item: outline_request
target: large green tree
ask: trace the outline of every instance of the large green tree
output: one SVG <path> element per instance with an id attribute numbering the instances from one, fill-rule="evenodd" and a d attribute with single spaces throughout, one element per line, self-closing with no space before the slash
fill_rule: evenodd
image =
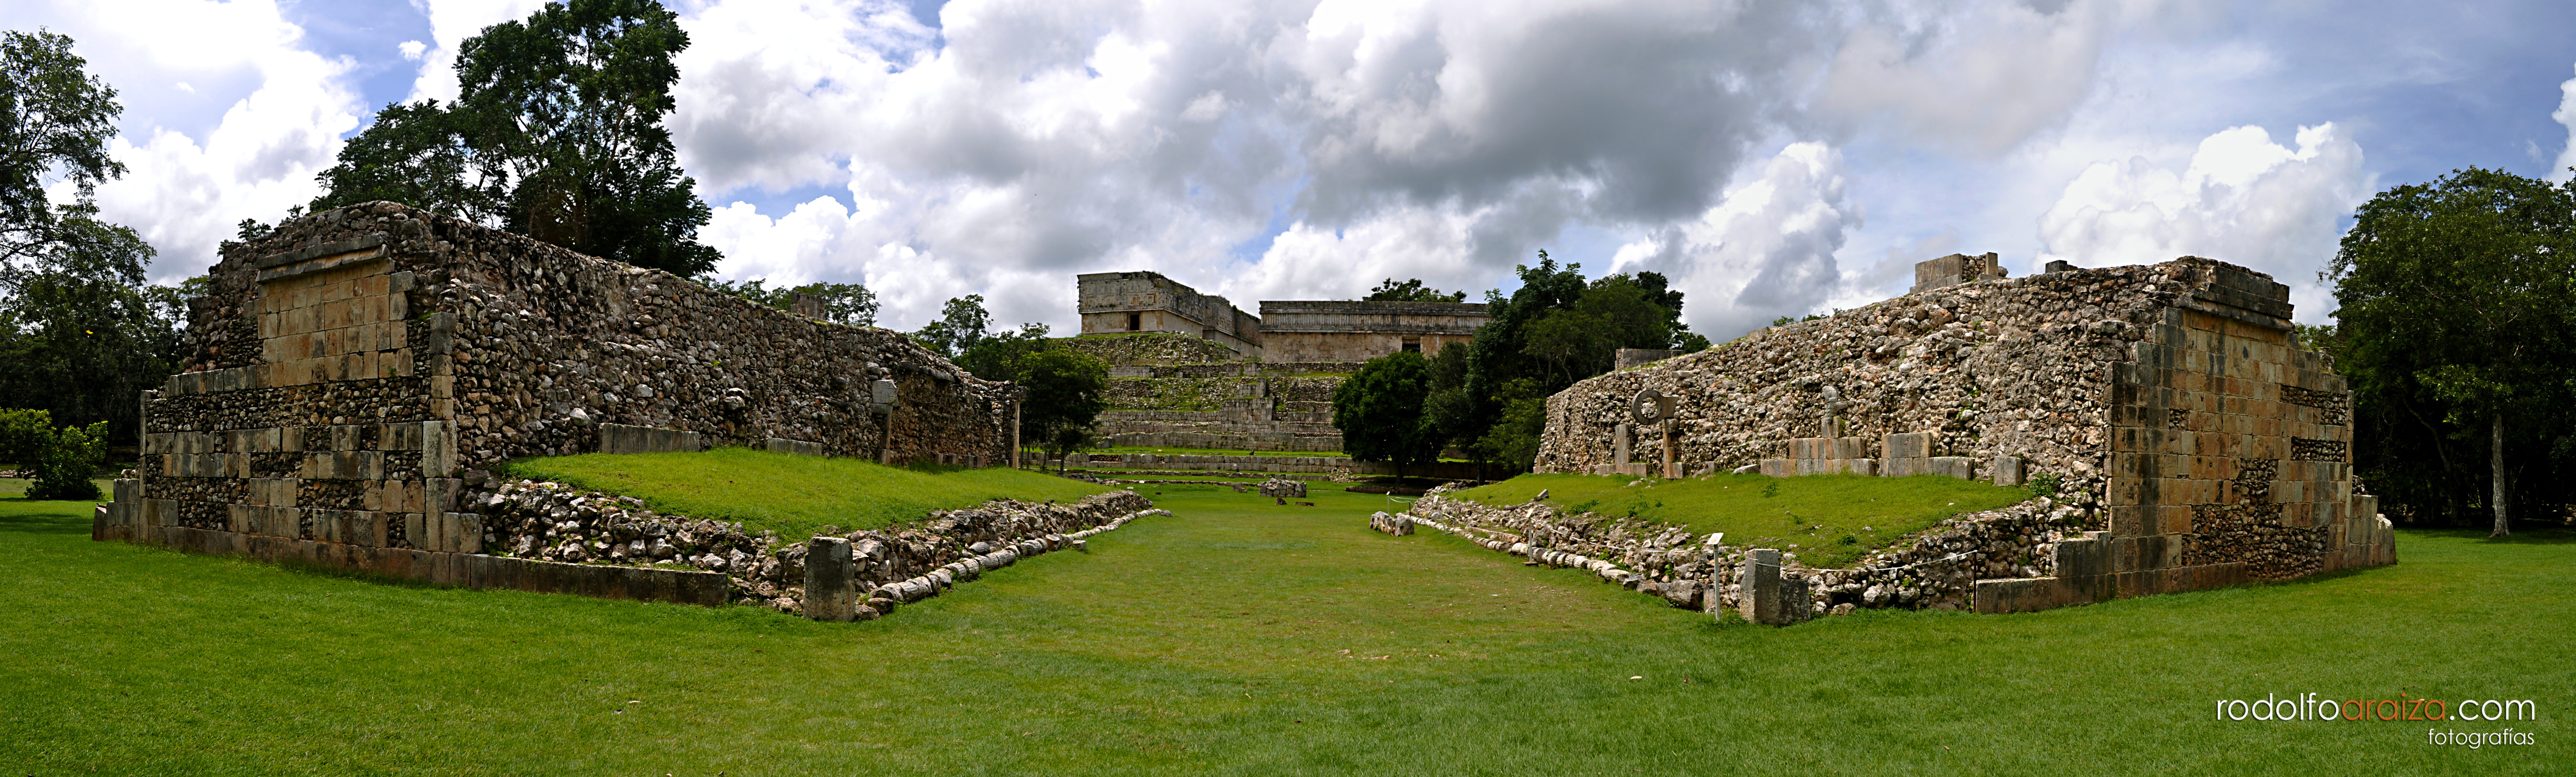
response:
<path id="1" fill-rule="evenodd" d="M 0 405 L 41 409 L 53 419 L 86 429 L 103 422 L 120 441 L 133 441 L 139 390 L 161 383 L 178 362 L 179 325 L 184 313 L 180 290 L 145 285 L 146 270 L 155 252 L 133 229 L 101 221 L 91 196 L 97 183 L 120 176 L 125 169 L 107 156 L 104 146 L 121 111 L 112 88 L 86 72 L 86 61 L 71 52 L 71 38 L 40 30 L 34 33 L 0 30 Z M 53 203 L 45 187 L 48 175 L 72 184 L 73 202 Z"/>
<path id="2" fill-rule="evenodd" d="M 1343 432 L 1343 450 L 1359 461 L 1388 462 L 1395 465 L 1399 482 L 1405 466 L 1435 461 L 1446 441 L 1434 420 L 1423 411 L 1433 385 L 1432 363 L 1416 351 L 1399 351 L 1364 362 L 1360 370 L 1337 387 L 1333 397 L 1333 424 Z"/>
<path id="3" fill-rule="evenodd" d="M 1587 281 L 1580 272 L 1580 264 L 1559 265 L 1542 250 L 1537 264 L 1515 267 L 1521 286 L 1507 297 L 1498 291 L 1487 293 L 1489 322 L 1477 330 L 1466 360 L 1463 403 L 1451 397 L 1433 404 L 1443 428 L 1481 460 L 1512 469 L 1526 469 L 1535 454 L 1544 421 L 1544 399 L 1576 382 L 1611 370 L 1617 348 L 1700 350 L 1708 340 L 1688 330 L 1680 320 L 1683 297 L 1660 273 L 1612 274 Z"/>
<path id="4" fill-rule="evenodd" d="M 1025 393 L 1021 407 L 1021 432 L 1024 444 L 1032 441 L 1054 459 L 1061 459 L 1067 452 L 1088 446 L 1097 438 L 1093 431 L 1098 414 L 1107 408 L 1108 367 L 1104 361 L 1059 345 L 1029 354 L 1020 362 L 1021 370 L 1018 379 Z"/>
<path id="5" fill-rule="evenodd" d="M 2354 393 L 2365 476 L 2395 499 L 2455 507 L 2476 498 L 2491 512 L 2493 535 L 2507 535 L 2515 482 L 2541 481 L 2542 489 L 2522 489 L 2526 494 L 2564 503 L 2566 472 L 2560 472 L 2570 431 L 2568 409 L 2576 397 L 2576 257 L 2576 185 L 2561 186 L 2498 171 L 2468 168 L 2426 184 L 2398 186 L 2362 204 L 2328 271 L 2338 304 L 2334 351 Z M 2475 479 L 2486 481 L 2484 497 L 2456 486 Z"/>
<path id="6" fill-rule="evenodd" d="M 963 297 L 949 299 L 943 305 L 942 316 L 912 335 L 913 339 L 925 347 L 951 359 L 958 358 L 986 337 L 991 324 L 991 316 L 984 306 L 984 298 L 979 294 L 971 294 Z"/>
<path id="7" fill-rule="evenodd" d="M 664 117 L 676 107 L 669 91 L 680 75 L 674 58 L 690 44 L 674 13 L 649 0 L 574 0 L 550 4 L 524 20 L 493 25 L 462 44 L 456 66 L 462 92 L 455 104 L 388 105 L 369 128 L 345 146 L 337 165 L 317 176 L 328 190 L 311 205 L 315 210 L 377 199 L 401 199 L 605 258 L 695 277 L 710 271 L 720 255 L 696 239 L 712 213 L 680 170 Z"/>
<path id="8" fill-rule="evenodd" d="M 96 213 L 83 207 L 99 183 L 122 175 L 126 168 L 106 154 L 105 142 L 117 134 L 113 123 L 122 111 L 113 88 L 86 70 L 86 61 L 72 52 L 72 38 L 40 29 L 36 32 L 0 31 L 0 268 L 78 237 L 65 232 L 84 228 L 75 223 Z M 46 193 L 48 177 L 56 177 L 73 186 L 76 204 L 58 207 Z"/>

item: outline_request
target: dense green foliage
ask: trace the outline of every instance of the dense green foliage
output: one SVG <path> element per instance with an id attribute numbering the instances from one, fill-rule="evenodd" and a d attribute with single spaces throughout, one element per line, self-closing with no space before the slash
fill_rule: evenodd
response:
<path id="1" fill-rule="evenodd" d="M 1436 461 L 1445 442 L 1433 417 L 1425 413 L 1424 404 L 1432 389 L 1431 363 L 1415 351 L 1399 351 L 1366 361 L 1358 372 L 1337 387 L 1332 400 L 1333 424 L 1343 433 L 1342 449 L 1357 461 L 1393 463 L 1400 478 L 1404 466 Z"/>
<path id="2" fill-rule="evenodd" d="M 115 90 L 85 71 L 86 61 L 72 53 L 70 38 L 41 30 L 34 33 L 0 30 L 0 406 L 42 408 L 58 421 L 83 427 L 103 421 L 123 442 L 135 439 L 139 391 L 160 384 L 181 360 L 179 330 L 187 314 L 180 289 L 145 285 L 146 269 L 156 252 L 134 229 L 100 221 L 90 196 L 96 184 L 125 172 L 103 148 L 120 113 Z M 72 185 L 73 202 L 52 203 L 45 189 L 49 175 Z"/>
<path id="3" fill-rule="evenodd" d="M 1108 385 L 1108 364 L 1096 358 L 1058 344 L 1032 352 L 1021 360 L 1017 379 L 1026 393 L 1019 412 L 1023 445 L 1035 444 L 1053 460 L 1061 460 L 1067 452 L 1091 446 L 1099 442 L 1093 428 L 1098 415 L 1109 406 L 1103 395 Z"/>
<path id="4" fill-rule="evenodd" d="M 1208 486 L 1139 486 L 1174 513 L 1091 538 L 1089 552 L 1032 557 L 873 623 L 816 623 L 743 606 L 715 609 L 389 583 L 87 540 L 88 503 L 0 501 L 0 704 L 0 761 L 24 773 L 259 774 L 443 773 L 712 774 L 1891 774 L 2551 774 L 2571 769 L 2560 709 L 2576 692 L 2576 667 L 2525 661 L 2506 674 L 2479 662 L 2424 660 L 2469 645 L 2548 645 L 2576 630 L 2566 570 L 2576 559 L 2576 537 L 2552 531 L 2493 542 L 2460 533 L 2400 532 L 2401 565 L 2290 583 L 2137 599 L 2016 616 L 1880 611 L 1780 628 L 1714 622 L 1571 569 L 1539 570 L 1435 532 L 1394 539 L 1363 528 L 1384 498 L 1317 489 L 1307 508 Z M 2423 723 L 2212 721 L 2212 701 L 2314 691 L 2336 699 L 2544 699 L 2538 747 L 2428 747 Z"/>
<path id="5" fill-rule="evenodd" d="M 1586 281 L 1577 264 L 1559 266 L 1541 250 L 1538 265 L 1515 267 L 1521 286 L 1507 297 L 1496 291 L 1487 293 L 1489 322 L 1479 328 L 1461 360 L 1461 381 L 1435 389 L 1444 394 L 1425 401 L 1447 441 L 1463 446 L 1479 460 L 1516 472 L 1529 470 L 1544 426 L 1545 398 L 1581 380 L 1610 371 L 1619 348 L 1703 350 L 1709 342 L 1680 322 L 1684 295 L 1658 273 L 1612 274 Z"/>
<path id="6" fill-rule="evenodd" d="M 31 498 L 52 500 L 97 499 L 102 495 L 92 478 L 106 459 L 107 423 L 99 422 L 86 426 L 53 427 L 49 412 L 42 410 L 0 409 L 0 461 L 14 462 L 31 482 L 25 493 Z"/>
<path id="7" fill-rule="evenodd" d="M 991 327 L 991 317 L 980 294 L 971 294 L 963 297 L 952 298 L 943 303 L 941 318 L 930 323 L 911 336 L 924 347 L 951 359 L 962 355 L 983 339 Z"/>
<path id="8" fill-rule="evenodd" d="M 2411 521 L 2490 523 L 2497 534 L 2507 531 L 2505 506 L 2519 505 L 2525 516 L 2563 522 L 2576 495 L 2576 184 L 2560 185 L 2472 167 L 2427 184 L 2399 186 L 2382 192 L 2361 206 L 2329 270 L 2339 308 L 2335 329 L 2303 331 L 2303 341 L 2331 353 L 2354 393 L 2356 468 L 2388 514 Z"/>
<path id="9" fill-rule="evenodd" d="M 929 510 L 967 508 L 999 497 L 1069 501 L 1106 490 L 1103 486 L 1007 468 L 890 467 L 859 459 L 801 456 L 738 448 L 722 448 L 697 453 L 593 454 L 520 460 L 507 465 L 509 474 L 639 497 L 657 510 L 701 518 L 742 522 L 748 530 L 775 530 L 783 539 L 802 540 L 828 525 L 844 530 L 873 529 L 920 518 Z"/>
<path id="10" fill-rule="evenodd" d="M 53 204 L 46 191 L 50 177 L 72 185 L 78 203 L 88 203 L 98 183 L 121 176 L 126 167 L 108 155 L 104 144 L 116 134 L 115 120 L 122 114 L 115 89 L 86 71 L 86 60 L 71 52 L 72 38 L 40 29 L 36 32 L 0 31 L 0 266 L 76 239 L 61 233 L 66 221 L 94 215 L 94 210 L 78 210 Z"/>
<path id="11" fill-rule="evenodd" d="M 1939 476 L 1893 478 L 1847 475 L 1788 477 L 1723 474 L 1676 480 L 1560 474 L 1525 475 L 1456 493 L 1458 498 L 1499 506 L 1523 504 L 1546 490 L 1550 502 L 1571 510 L 1644 518 L 1690 528 L 1695 535 L 1723 532 L 1729 545 L 1783 548 L 1815 567 L 1839 567 L 1956 514 L 2004 507 L 2032 497 L 2026 490 Z"/>
<path id="12" fill-rule="evenodd" d="M 765 279 L 752 279 L 744 282 L 715 281 L 708 283 L 709 288 L 759 304 L 782 310 L 791 310 L 798 295 L 813 296 L 822 302 L 824 314 L 822 320 L 855 326 L 873 327 L 880 306 L 875 294 L 863 285 L 819 282 L 790 287 L 767 288 Z"/>
<path id="13" fill-rule="evenodd" d="M 681 173 L 664 116 L 675 108 L 670 92 L 680 75 L 674 58 L 690 44 L 674 13 L 649 0 L 571 0 L 549 4 L 524 20 L 496 24 L 463 43 L 455 66 L 462 91 L 457 102 L 386 106 L 373 125 L 346 144 L 336 166 L 317 176 L 327 191 L 310 206 L 316 210 L 378 199 L 394 199 L 495 226 L 592 255 L 691 277 L 711 271 L 719 254 L 695 238 L 712 211 L 694 192 L 694 181 Z"/>
<path id="14" fill-rule="evenodd" d="M 1362 301 L 1423 302 L 1440 302 L 1457 303 L 1465 301 L 1466 291 L 1444 293 L 1428 287 L 1419 279 L 1408 279 L 1400 283 L 1390 277 L 1374 288 Z"/>

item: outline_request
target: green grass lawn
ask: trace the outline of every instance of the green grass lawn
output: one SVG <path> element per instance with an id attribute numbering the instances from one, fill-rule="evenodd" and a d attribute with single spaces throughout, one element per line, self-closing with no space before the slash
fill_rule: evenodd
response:
<path id="1" fill-rule="evenodd" d="M 2007 506 L 2032 497 L 2026 490 L 1939 476 L 1889 478 L 1854 475 L 1822 475 L 1787 478 L 1725 473 L 1670 481 L 1630 477 L 1563 474 L 1529 475 L 1458 492 L 1457 497 L 1492 505 L 1522 504 L 1546 489 L 1550 502 L 1575 512 L 1588 510 L 1611 516 L 1633 515 L 1689 528 L 1695 533 L 1725 532 L 1728 545 L 1788 548 L 1812 566 L 1832 567 L 1850 563 L 1870 551 L 1957 514 Z"/>
<path id="2" fill-rule="evenodd" d="M 2560 531 L 2493 542 L 2471 532 L 2402 532 L 2399 565 L 2299 582 L 2138 599 L 2014 616 L 1879 611 L 1781 629 L 1710 621 L 1568 570 L 1539 570 L 1437 533 L 1398 538 L 1367 531 L 1364 516 L 1384 498 L 1322 490 L 1303 508 L 1211 486 L 1159 486 L 1158 502 L 1176 512 L 1092 538 L 1090 552 L 1041 555 L 869 624 L 816 624 L 750 608 L 717 609 L 397 584 L 86 540 L 87 503 L 0 502 L 0 762 L 13 774 L 1308 774 L 2568 774 L 2576 671 L 2561 652 L 2576 629 L 2576 537 Z M 2424 723 L 2212 721 L 2214 701 L 2307 692 L 2342 698 L 2537 699 L 2536 747 L 2427 746 Z"/>
<path id="3" fill-rule="evenodd" d="M 1072 501 L 1111 489 L 1030 470 L 935 467 L 888 467 L 857 459 L 800 456 L 739 448 L 721 448 L 696 453 L 594 454 L 520 460 L 506 467 L 513 475 L 640 497 L 657 510 L 697 518 L 739 521 L 752 530 L 771 529 L 787 540 L 800 541 L 827 524 L 849 529 L 871 529 L 920 518 L 929 510 L 968 508 L 996 498 Z"/>

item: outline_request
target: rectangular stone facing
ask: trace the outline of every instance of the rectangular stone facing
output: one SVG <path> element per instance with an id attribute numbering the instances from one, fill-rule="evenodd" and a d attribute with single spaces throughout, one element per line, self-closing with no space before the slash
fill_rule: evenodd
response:
<path id="1" fill-rule="evenodd" d="M 1883 439 L 1882 458 L 1891 460 L 1900 459 L 1930 458 L 1935 433 L 1926 432 L 1916 433 L 1895 433 L 1885 435 Z"/>
<path id="2" fill-rule="evenodd" d="M 1777 549 L 1754 549 L 1748 552 L 1738 579 L 1742 582 L 1739 598 L 1739 615 L 1749 622 L 1779 625 L 1783 614 L 1780 600 L 1781 554 Z"/>
<path id="3" fill-rule="evenodd" d="M 836 537 L 817 537 L 809 540 L 805 563 L 806 570 L 804 607 L 808 618 L 824 621 L 849 621 L 855 618 L 856 598 L 851 547 L 847 539 Z"/>
<path id="4" fill-rule="evenodd" d="M 810 456 L 823 456 L 825 453 L 820 443 L 814 442 L 772 437 L 765 441 L 766 450 L 775 453 Z"/>
<path id="5" fill-rule="evenodd" d="M 2022 458 L 2011 456 L 1998 456 L 1993 459 L 1989 470 L 1994 484 L 2000 486 L 2019 486 L 2023 484 Z"/>

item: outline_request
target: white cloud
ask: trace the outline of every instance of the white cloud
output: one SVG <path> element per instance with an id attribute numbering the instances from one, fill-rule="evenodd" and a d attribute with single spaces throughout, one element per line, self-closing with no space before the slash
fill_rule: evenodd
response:
<path id="1" fill-rule="evenodd" d="M 2022 3 L 1896 4 L 1892 14 L 1856 28 L 1835 56 L 1815 105 L 1822 116 L 1848 121 L 1880 116 L 1911 141 L 1990 155 L 2009 149 L 2034 133 L 2056 126 L 2092 89 L 2105 40 L 2126 16 L 2148 14 L 2153 9 L 2079 0 L 2049 13 Z"/>
<path id="2" fill-rule="evenodd" d="M 1660 271 L 1685 293 L 1684 313 L 1692 330 L 1722 341 L 1783 315 L 1805 314 L 1836 297 L 1848 283 L 1835 257 L 1850 231 L 1861 227 L 1862 215 L 1845 201 L 1841 155 L 1821 142 L 1792 144 L 1756 168 L 1751 179 L 1727 191 L 1722 201 L 1692 219 L 1658 231 L 1648 238 L 1620 247 L 1612 266 L 1617 271 Z"/>
<path id="3" fill-rule="evenodd" d="M 415 61 L 422 59 L 426 52 L 426 44 L 417 40 L 407 40 L 397 45 L 397 49 L 404 59 Z"/>
<path id="4" fill-rule="evenodd" d="M 318 193 L 313 175 L 333 162 L 341 134 L 356 126 L 358 104 L 344 82 L 352 63 L 320 56 L 302 48 L 303 29 L 286 21 L 273 1 L 140 0 L 113 4 L 61 4 L 47 21 L 77 40 L 77 50 L 114 84 L 176 83 L 169 94 L 231 101 L 204 129 L 166 126 L 159 115 L 137 111 L 126 118 L 125 133 L 109 143 L 108 152 L 130 169 L 122 179 L 101 184 L 96 194 L 104 218 L 133 226 L 162 253 L 151 270 L 155 281 L 169 281 L 199 273 L 213 261 L 216 244 L 235 235 L 235 223 L 246 217 L 274 222 L 288 206 L 307 201 Z M 171 103 L 147 94 L 140 105 L 155 109 Z M 58 202 L 70 192 L 56 191 Z"/>
<path id="5" fill-rule="evenodd" d="M 401 50 L 405 57 L 421 63 L 413 89 L 405 102 L 428 98 L 451 101 L 459 95 L 462 87 L 454 72 L 454 63 L 462 43 L 492 25 L 526 18 L 544 6 L 547 0 L 412 0 L 414 7 L 429 18 L 433 38 L 416 54 L 413 46 L 417 41 L 404 43 Z"/>
<path id="6" fill-rule="evenodd" d="M 2331 258 L 2343 231 L 2340 221 L 2376 187 L 2362 167 L 2363 151 L 2334 124 L 2329 123 L 2297 130 L 2294 149 L 2274 143 L 2264 128 L 2249 126 L 2232 128 L 2204 137 L 2186 167 L 2177 171 L 2140 158 L 2093 163 L 2067 185 L 2059 199 L 2040 219 L 2041 261 L 2060 259 L 2090 267 L 2161 262 L 2183 255 L 2205 256 L 2262 271 L 2291 286 L 2301 321 L 2320 321 L 2331 306 L 2315 277 Z"/>
<path id="7" fill-rule="evenodd" d="M 2563 183 L 2576 175 L 2570 168 L 2576 168 L 2576 77 L 2561 83 L 2562 98 L 2560 106 L 2551 114 L 2551 118 L 2569 129 L 2569 137 L 2567 143 L 2545 176 L 2548 181 Z"/>

